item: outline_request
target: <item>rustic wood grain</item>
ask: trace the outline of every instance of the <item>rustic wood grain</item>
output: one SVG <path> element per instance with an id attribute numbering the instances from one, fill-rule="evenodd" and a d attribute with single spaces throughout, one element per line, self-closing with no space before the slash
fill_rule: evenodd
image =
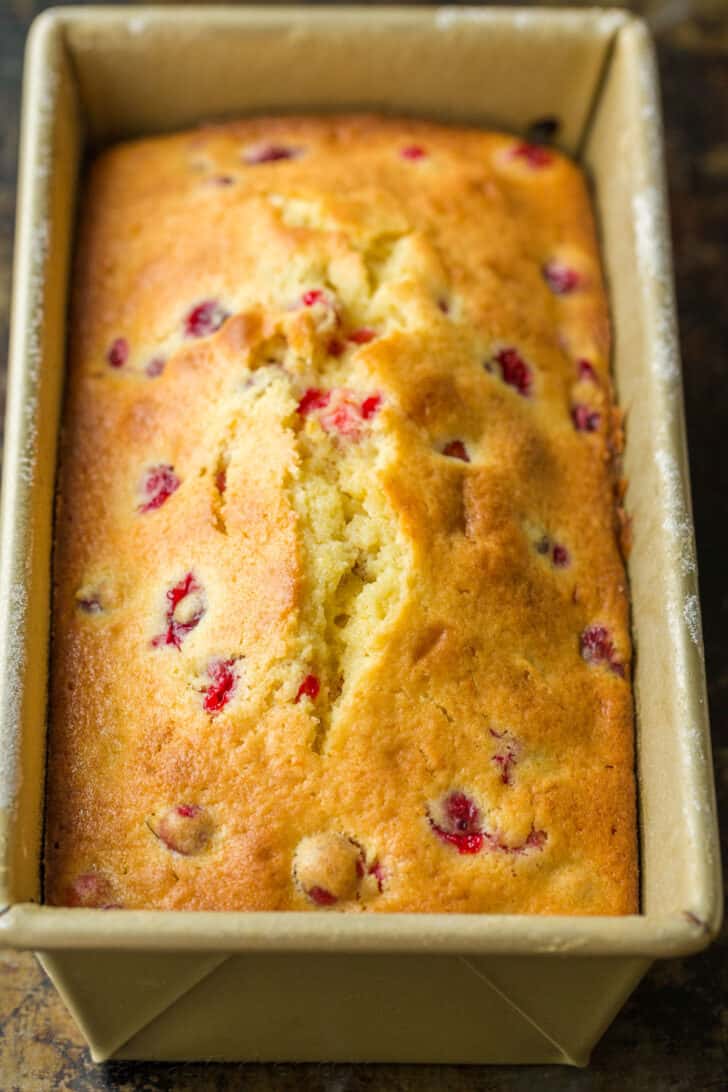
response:
<path id="1" fill-rule="evenodd" d="M 131 1090 L 286 1092 L 364 1092 L 368 1090 L 451 1092 L 588 1092 L 706 1091 L 725 1088 L 728 1069 L 728 933 L 702 956 L 656 965 L 601 1042 L 587 1072 L 551 1068 L 313 1065 L 156 1065 L 140 1063 L 93 1064 L 75 1025 L 32 955 L 11 953 L 0 955 L 0 1089 L 4 1092 Z M 647 16 L 657 37 L 663 93 L 681 337 L 717 779 L 725 845 L 728 828 L 728 600 L 725 577 L 728 554 L 728 446 L 724 441 L 728 412 L 728 248 L 728 1 L 716 0 L 632 0 L 622 5 Z M 29 0 L 0 0 L 0 350 L 2 395 L 6 352 L 22 51 L 30 20 L 47 5 Z"/>

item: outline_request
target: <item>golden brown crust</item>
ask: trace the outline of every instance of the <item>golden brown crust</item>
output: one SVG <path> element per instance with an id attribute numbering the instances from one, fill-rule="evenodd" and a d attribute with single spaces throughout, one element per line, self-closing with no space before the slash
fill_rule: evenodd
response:
<path id="1" fill-rule="evenodd" d="M 620 442 L 609 386 L 607 309 L 587 191 L 578 168 L 557 153 L 532 153 L 510 136 L 360 116 L 253 120 L 115 147 L 94 163 L 83 210 L 58 500 L 45 892 L 50 903 L 139 907 L 626 914 L 638 908 L 628 601 L 616 530 L 614 453 Z"/>

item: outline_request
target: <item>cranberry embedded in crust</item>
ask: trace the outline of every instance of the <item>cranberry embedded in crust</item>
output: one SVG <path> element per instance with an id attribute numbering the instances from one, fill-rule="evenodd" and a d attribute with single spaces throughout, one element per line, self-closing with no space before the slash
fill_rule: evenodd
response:
<path id="1" fill-rule="evenodd" d="M 148 377 L 153 378 L 160 376 L 164 370 L 166 362 L 164 358 L 160 357 L 155 357 L 146 365 L 145 372 Z"/>
<path id="2" fill-rule="evenodd" d="M 585 359 L 580 359 L 577 363 L 577 372 L 579 379 L 586 380 L 590 380 L 594 382 L 598 382 L 596 371 L 590 362 Z"/>
<path id="3" fill-rule="evenodd" d="M 184 856 L 196 855 L 206 849 L 212 837 L 214 826 L 210 813 L 198 805 L 183 803 L 172 807 L 162 815 L 158 821 L 149 823 L 152 831 L 168 849 Z"/>
<path id="4" fill-rule="evenodd" d="M 361 880 L 365 872 L 364 851 L 353 839 L 342 834 L 324 832 L 303 838 L 296 848 L 293 861 L 293 875 L 298 886 L 315 906 L 327 907 L 356 898 Z"/>
<path id="5" fill-rule="evenodd" d="M 200 338 L 209 336 L 217 331 L 229 317 L 229 313 L 215 300 L 206 300 L 193 307 L 186 317 L 184 323 L 185 336 L 189 337 Z"/>
<path id="6" fill-rule="evenodd" d="M 317 676 L 308 673 L 304 678 L 299 687 L 295 700 L 297 704 L 303 697 L 307 697 L 314 701 L 317 697 L 320 691 L 320 682 Z"/>
<path id="7" fill-rule="evenodd" d="M 521 395 L 526 397 L 530 395 L 533 377 L 531 369 L 515 348 L 510 347 L 501 350 L 495 354 L 495 360 L 499 367 L 502 379 L 507 385 L 511 386 Z"/>
<path id="8" fill-rule="evenodd" d="M 69 886 L 66 891 L 65 905 L 72 907 L 99 908 L 106 909 L 117 908 L 120 904 L 115 902 L 112 886 L 109 879 L 105 874 L 98 872 L 89 872 L 78 875 Z"/>
<path id="9" fill-rule="evenodd" d="M 428 153 L 423 146 L 414 144 L 404 146 L 400 150 L 400 156 L 405 159 L 410 160 L 418 160 L 426 157 Z"/>
<path id="10" fill-rule="evenodd" d="M 460 854 L 476 854 L 483 848 L 485 837 L 481 827 L 479 809 L 472 799 L 462 792 L 456 791 L 449 794 L 443 801 L 431 806 L 428 812 L 428 820 L 433 830 L 441 840 L 455 847 Z"/>
<path id="11" fill-rule="evenodd" d="M 557 543 L 553 545 L 551 553 L 553 563 L 555 567 L 564 568 L 568 566 L 570 562 L 570 557 L 566 548 L 561 544 Z"/>
<path id="12" fill-rule="evenodd" d="M 386 873 L 381 863 L 378 859 L 375 859 L 367 870 L 367 875 L 373 876 L 376 881 L 379 893 L 383 893 Z"/>
<path id="13" fill-rule="evenodd" d="M 326 303 L 326 294 L 324 290 L 320 289 L 311 289 L 304 292 L 301 297 L 302 304 L 306 307 L 312 307 L 320 303 Z"/>
<path id="14" fill-rule="evenodd" d="M 374 416 L 382 404 L 382 396 L 378 394 L 374 394 L 364 399 L 361 405 L 361 415 L 364 420 L 368 420 Z"/>
<path id="15" fill-rule="evenodd" d="M 624 665 L 617 660 L 616 653 L 610 631 L 604 626 L 600 624 L 595 624 L 585 628 L 580 637 L 580 650 L 582 658 L 589 664 L 609 667 L 611 671 L 620 676 L 624 676 Z"/>
<path id="16" fill-rule="evenodd" d="M 225 661 L 217 660 L 212 662 L 208 665 L 207 672 L 211 682 L 203 691 L 204 695 L 203 708 L 211 715 L 218 713 L 228 702 L 233 695 L 237 679 L 234 669 L 235 659 L 230 659 Z"/>
<path id="17" fill-rule="evenodd" d="M 445 445 L 442 450 L 442 454 L 448 457 L 456 459 L 468 463 L 471 461 L 464 443 L 460 440 L 453 440 Z"/>
<path id="18" fill-rule="evenodd" d="M 248 165 L 258 165 L 296 158 L 303 154 L 303 149 L 289 145 L 269 143 L 262 143 L 246 150 L 243 154 L 243 161 Z"/>
<path id="19" fill-rule="evenodd" d="M 543 147 L 537 144 L 532 144 L 524 141 L 514 146 L 511 152 L 512 158 L 517 158 L 522 160 L 530 167 L 536 169 L 548 166 L 553 162 L 553 154 Z"/>
<path id="20" fill-rule="evenodd" d="M 300 415 L 305 416 L 319 409 L 324 408 L 328 405 L 331 397 L 330 391 L 326 391 L 316 388 L 310 388 L 305 391 L 298 404 L 297 411 Z"/>
<path id="21" fill-rule="evenodd" d="M 142 483 L 142 492 L 146 498 L 144 502 L 138 506 L 138 512 L 147 513 L 161 507 L 164 503 L 180 486 L 180 480 L 175 473 L 172 466 L 161 464 L 149 469 Z"/>
<path id="22" fill-rule="evenodd" d="M 167 630 L 152 640 L 152 645 L 156 647 L 168 645 L 174 645 L 179 651 L 183 638 L 197 626 L 205 611 L 205 606 L 202 588 L 197 582 L 193 574 L 189 572 L 179 582 L 167 591 L 166 596 L 168 604 L 166 615 Z"/>
<path id="23" fill-rule="evenodd" d="M 555 295 L 569 295 L 582 286 L 582 278 L 579 272 L 554 259 L 547 262 L 542 268 L 542 274 L 548 286 Z"/>
<path id="24" fill-rule="evenodd" d="M 377 335 L 375 331 L 369 328 L 364 327 L 353 331 L 348 336 L 348 340 L 358 345 L 366 344 L 372 341 Z"/>
<path id="25" fill-rule="evenodd" d="M 577 431 L 593 432 L 598 430 L 601 418 L 599 412 L 590 410 L 587 406 L 579 403 L 572 406 L 571 413 L 573 424 Z"/>
<path id="26" fill-rule="evenodd" d="M 126 363 L 129 353 L 129 346 L 127 341 L 124 337 L 119 337 L 114 340 L 108 350 L 107 355 L 107 360 L 110 365 L 115 368 L 121 367 Z"/>

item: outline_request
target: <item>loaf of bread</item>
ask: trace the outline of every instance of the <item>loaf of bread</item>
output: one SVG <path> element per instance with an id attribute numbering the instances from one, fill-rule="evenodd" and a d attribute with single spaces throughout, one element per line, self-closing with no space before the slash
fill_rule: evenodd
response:
<path id="1" fill-rule="evenodd" d="M 610 390 L 608 312 L 587 188 L 579 169 L 563 155 L 507 135 L 367 116 L 249 120 L 115 146 L 93 163 L 81 212 L 57 506 L 46 848 L 46 901 L 58 905 L 139 908 L 621 914 L 637 910 L 637 865 L 628 602 L 621 550 L 618 468 L 620 429 Z"/>

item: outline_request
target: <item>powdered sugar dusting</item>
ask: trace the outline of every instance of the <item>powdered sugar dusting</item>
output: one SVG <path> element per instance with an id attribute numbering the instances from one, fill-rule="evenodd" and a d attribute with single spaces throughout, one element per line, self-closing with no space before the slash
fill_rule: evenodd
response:
<path id="1" fill-rule="evenodd" d="M 4 635 L 4 651 L 7 667 L 5 683 L 5 707 L 0 718 L 0 749 L 3 761 L 3 775 L 0 779 L 0 809 L 9 809 L 14 805 L 20 785 L 22 773 L 20 761 L 20 736 L 14 711 L 18 709 L 22 700 L 23 676 L 25 664 L 25 647 L 24 636 L 27 614 L 27 591 L 24 583 L 19 582 L 12 585 L 9 592 L 8 613 L 14 624 Z"/>
<path id="2" fill-rule="evenodd" d="M 695 556 L 695 549 L 692 525 L 687 510 L 681 472 L 675 455 L 669 451 L 660 448 L 656 453 L 655 459 L 661 478 L 665 509 L 665 515 L 662 526 L 678 553 L 681 571 L 685 575 L 695 572 L 696 567 Z"/>
<path id="3" fill-rule="evenodd" d="M 673 311 L 668 232 L 664 203 L 660 190 L 656 187 L 650 187 L 635 193 L 632 200 L 632 208 L 637 262 L 646 305 L 654 316 L 653 365 L 659 378 L 667 382 L 677 382 L 680 376 L 677 337 Z"/>
<path id="4" fill-rule="evenodd" d="M 701 642 L 701 626 L 699 602 L 697 595 L 692 594 L 687 596 L 683 605 L 683 614 L 692 642 L 699 647 Z"/>

